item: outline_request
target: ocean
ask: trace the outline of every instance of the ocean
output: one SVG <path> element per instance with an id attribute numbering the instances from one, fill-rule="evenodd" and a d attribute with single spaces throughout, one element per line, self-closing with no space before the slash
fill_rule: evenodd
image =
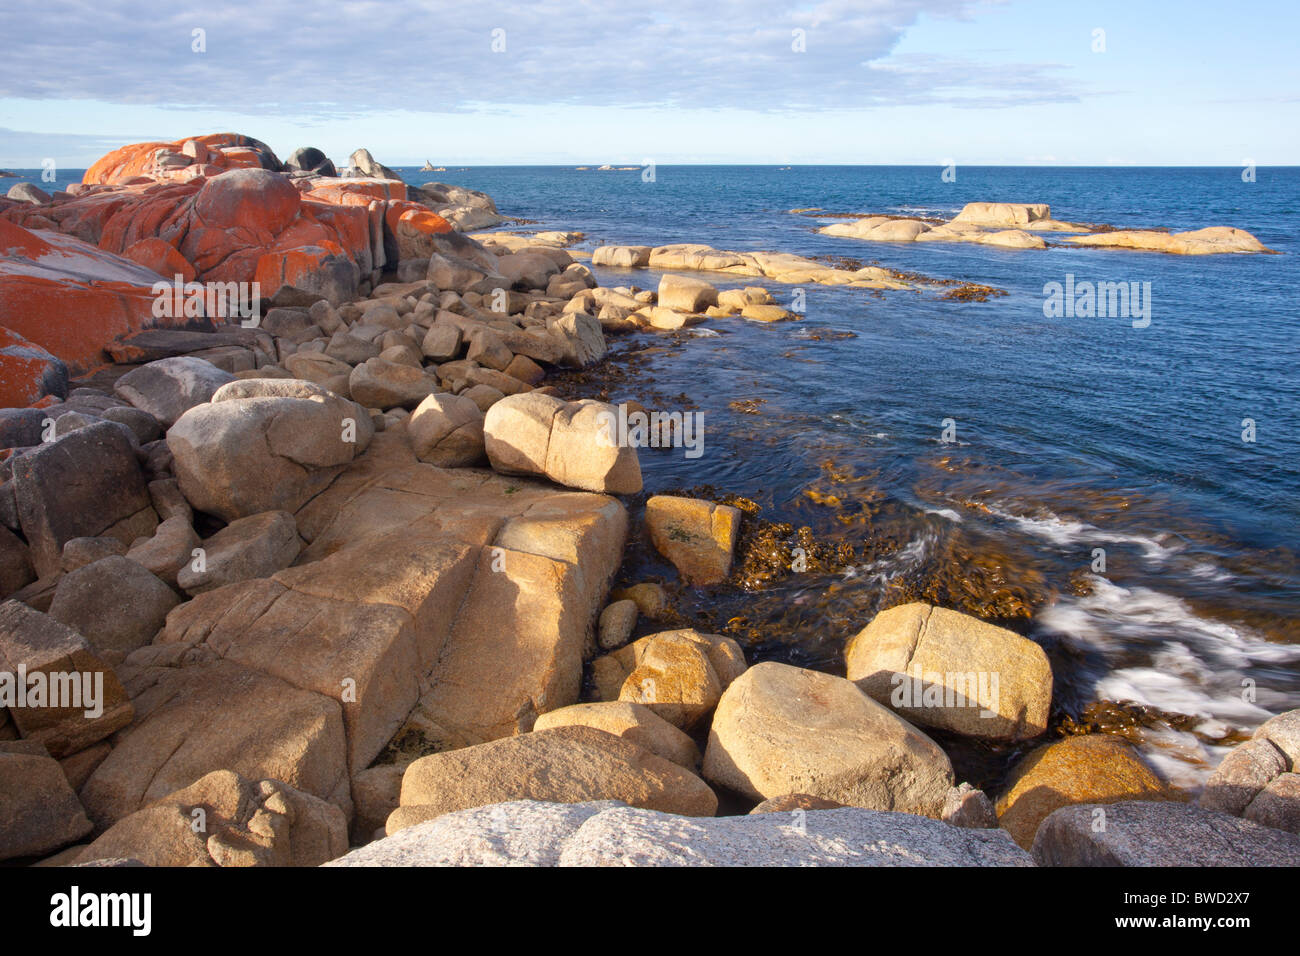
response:
<path id="1" fill-rule="evenodd" d="M 440 181 L 486 191 L 505 215 L 534 221 L 508 230 L 579 230 L 579 246 L 697 242 L 728 250 L 763 250 L 846 258 L 933 277 L 988 284 L 1008 293 L 982 302 L 953 301 L 933 291 L 880 292 L 809 285 L 801 321 L 765 325 L 720 318 L 683 335 L 642 334 L 610 340 L 628 371 L 607 381 L 609 399 L 704 413 L 706 450 L 696 459 L 672 449 L 641 451 L 647 493 L 705 488 L 754 501 L 762 520 L 802 527 L 843 558 L 818 571 L 773 576 L 751 590 L 684 596 L 698 623 L 739 637 L 753 659 L 776 659 L 842 673 L 843 644 L 883 606 L 917 598 L 976 613 L 1028 636 L 1046 647 L 1056 676 L 1055 725 L 1096 726 L 1129 737 L 1167 780 L 1194 791 L 1227 749 L 1271 714 L 1300 706 L 1300 312 L 1295 305 L 1300 247 L 1300 168 L 1260 167 L 1248 183 L 1239 168 L 957 168 L 954 182 L 943 181 L 939 167 L 660 167 L 653 173 L 553 167 L 450 167 L 443 173 L 398 169 L 409 183 Z M 1232 225 L 1249 231 L 1280 255 L 1181 256 L 1105 249 L 1012 250 L 948 243 L 871 243 L 816 234 L 827 213 L 868 213 L 951 218 L 969 201 L 1046 202 L 1055 219 L 1130 228 Z M 1119 317 L 1050 317 L 1044 312 L 1045 286 L 1073 281 L 1150 283 L 1150 325 Z M 595 269 L 601 285 L 657 286 L 657 272 Z M 970 778 L 989 786 L 1014 753 L 970 758 Z M 793 287 L 738 277 L 707 276 L 721 288 L 763 284 L 789 305 Z M 639 571 L 663 572 L 649 556 Z"/>

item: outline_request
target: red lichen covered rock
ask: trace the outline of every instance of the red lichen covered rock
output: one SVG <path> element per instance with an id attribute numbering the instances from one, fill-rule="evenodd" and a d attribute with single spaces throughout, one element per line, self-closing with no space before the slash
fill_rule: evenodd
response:
<path id="1" fill-rule="evenodd" d="M 265 144 L 253 138 L 233 133 L 218 133 L 170 143 L 154 142 L 133 144 L 114 150 L 97 161 L 89 168 L 83 178 L 84 184 L 125 184 L 139 177 L 184 182 L 194 177 L 193 167 L 200 166 L 212 171 L 203 175 L 213 175 L 226 170 L 245 168 L 281 169 L 281 165 L 272 150 Z"/>
<path id="2" fill-rule="evenodd" d="M 64 363 L 47 351 L 4 327 L 0 327 L 0 407 L 23 407 L 37 402 L 47 395 L 66 396 L 68 385 L 68 374 Z"/>
<path id="3" fill-rule="evenodd" d="M 193 281 L 197 275 L 195 268 L 171 245 L 162 239 L 154 238 L 146 238 L 138 241 L 129 246 L 124 253 L 126 257 L 167 278 L 173 278 L 178 275 L 186 282 Z"/>

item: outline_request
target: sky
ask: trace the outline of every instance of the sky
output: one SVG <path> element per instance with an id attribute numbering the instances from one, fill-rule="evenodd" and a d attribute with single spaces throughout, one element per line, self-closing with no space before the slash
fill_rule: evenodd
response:
<path id="1" fill-rule="evenodd" d="M 132 0 L 44 0 L 9 15 L 0 49 L 0 168 L 83 167 L 116 146 L 230 130 L 262 139 L 283 158 L 299 146 L 318 146 L 339 163 L 363 145 L 387 165 L 600 164 L 674 163 L 1005 165 L 1300 165 L 1300 2 L 1289 0 L 1231 4 L 1218 0 L 838 0 L 800 4 L 773 0 L 496 0 L 303 3 L 274 0 L 157 4 Z"/>

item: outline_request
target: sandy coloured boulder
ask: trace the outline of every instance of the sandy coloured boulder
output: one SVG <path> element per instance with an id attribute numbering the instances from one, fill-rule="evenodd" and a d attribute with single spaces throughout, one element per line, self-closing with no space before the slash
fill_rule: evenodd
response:
<path id="1" fill-rule="evenodd" d="M 47 755 L 11 751 L 0 741 L 0 860 L 46 854 L 76 841 L 91 831 L 92 825 L 76 795 L 71 788 L 58 762 Z"/>
<path id="2" fill-rule="evenodd" d="M 199 544 L 200 540 L 188 516 L 179 515 L 162 521 L 157 527 L 152 537 L 138 542 L 129 549 L 125 556 L 143 567 L 169 585 L 175 586 L 178 572 L 191 562 L 194 550 Z"/>
<path id="3" fill-rule="evenodd" d="M 1019 845 L 1029 850 L 1033 845 L 1036 832 L 1043 820 L 1060 807 L 1075 804 L 1100 804 L 1123 801 L 1172 799 L 1162 782 L 1125 741 L 1106 735 L 1071 736 L 1038 748 L 1025 757 L 1013 768 L 1006 788 L 995 804 L 1000 826 L 1009 832 Z"/>
<path id="4" fill-rule="evenodd" d="M 150 666 L 137 669 L 126 682 L 137 714 L 132 724 L 117 734 L 114 747 L 81 788 L 80 795 L 90 818 L 103 828 L 216 770 L 230 769 L 249 780 L 273 779 L 336 804 L 346 813 L 351 811 L 343 720 L 339 702 L 228 661 L 208 661 L 182 666 Z"/>
<path id="5" fill-rule="evenodd" d="M 405 426 L 417 459 L 445 468 L 463 467 L 480 463 L 485 457 L 483 428 L 484 414 L 472 398 L 448 393 L 430 394 L 415 408 Z"/>
<path id="6" fill-rule="evenodd" d="M 232 583 L 269 576 L 293 563 L 302 547 L 293 515 L 283 511 L 269 511 L 235 520 L 201 543 L 202 554 L 187 562 L 177 575 L 177 586 L 192 596 Z"/>
<path id="7" fill-rule="evenodd" d="M 15 700 L 7 701 L 9 718 L 23 739 L 42 742 L 50 755 L 61 758 L 77 753 L 129 724 L 135 712 L 114 670 L 97 654 L 82 635 L 46 614 L 13 600 L 0 604 L 0 671 L 16 680 L 21 668 L 29 684 L 23 707 Z M 33 675 L 42 675 L 43 696 L 38 699 L 31 694 Z"/>
<path id="8" fill-rule="evenodd" d="M 621 700 L 644 705 L 675 726 L 688 729 L 704 719 L 717 703 L 722 693 L 746 668 L 743 652 L 734 640 L 718 635 L 702 633 L 690 628 L 648 635 L 614 652 L 595 659 L 592 664 L 592 674 L 597 694 L 604 700 Z"/>
<path id="9" fill-rule="evenodd" d="M 674 565 L 685 581 L 694 586 L 709 586 L 719 584 L 729 575 L 740 529 L 741 513 L 737 508 L 700 499 L 658 495 L 647 500 L 645 511 L 645 523 L 655 548 Z"/>
<path id="10" fill-rule="evenodd" d="M 624 646 L 634 631 L 638 615 L 638 607 L 634 601 L 626 599 L 611 602 L 601 613 L 598 623 L 598 645 L 602 650 L 611 651 Z"/>
<path id="11" fill-rule="evenodd" d="M 572 726 L 586 726 L 605 731 L 627 740 L 667 760 L 693 771 L 699 766 L 700 754 L 693 740 L 686 734 L 643 705 L 622 701 L 610 701 L 576 704 L 539 715 L 533 731 Z"/>
<path id="12" fill-rule="evenodd" d="M 58 580 L 48 614 L 85 637 L 99 656 L 114 665 L 137 648 L 147 645 L 162 627 L 169 611 L 180 603 L 180 598 L 165 582 L 136 562 L 124 556 L 108 556 L 64 575 Z"/>
<path id="13" fill-rule="evenodd" d="M 931 739 L 841 677 L 765 661 L 746 670 L 724 693 L 713 718 L 703 768 L 705 779 L 758 801 L 791 792 L 805 793 L 852 806 L 901 811 L 939 817 L 954 775 L 948 757 Z"/>
<path id="14" fill-rule="evenodd" d="M 424 373 L 421 367 L 391 361 L 378 355 L 355 366 L 349 378 L 349 392 L 353 401 L 367 408 L 389 409 L 394 407 L 413 408 L 437 389 L 436 381 Z"/>
<path id="15" fill-rule="evenodd" d="M 318 866 L 347 852 L 347 819 L 337 806 L 274 780 L 250 781 L 233 772 L 224 770 L 209 772 L 197 781 L 119 820 L 77 855 L 79 865 L 100 859 L 131 858 L 152 866 Z"/>
<path id="16" fill-rule="evenodd" d="M 651 247 L 645 246 L 628 246 L 606 245 L 593 249 L 591 261 L 593 265 L 620 268 L 643 268 L 649 265 Z"/>
<path id="17" fill-rule="evenodd" d="M 518 395 L 510 395 L 491 406 L 484 421 L 485 448 L 493 469 L 504 474 L 544 476 L 557 483 L 593 492 L 633 495 L 643 487 L 636 448 L 618 441 L 616 408 L 597 401 L 566 402 L 550 396 L 530 392 Z"/>
<path id="18" fill-rule="evenodd" d="M 699 313 L 718 302 L 718 291 L 712 284 L 694 277 L 666 274 L 661 277 L 658 288 L 657 303 L 659 307 L 686 313 Z"/>
<path id="19" fill-rule="evenodd" d="M 175 475 L 187 500 L 197 509 L 229 521 L 261 512 L 275 510 L 294 511 L 330 483 L 342 466 L 364 451 L 374 434 L 371 419 L 363 408 L 318 385 L 298 380 L 252 379 L 233 382 L 218 390 L 211 403 L 190 408 L 168 431 L 167 444 L 173 455 Z"/>
<path id="20" fill-rule="evenodd" d="M 879 703 L 892 708 L 914 723 L 991 740 L 1027 740 L 1046 731 L 1052 696 L 1052 672 L 1045 653 L 1037 644 L 1014 633 L 961 613 L 920 603 L 911 603 L 882 611 L 848 643 L 845 653 L 848 678 Z"/>
<path id="21" fill-rule="evenodd" d="M 540 731 L 422 757 L 408 767 L 402 781 L 401 804 L 386 824 L 389 834 L 448 812 L 512 800 L 527 799 L 564 803 L 614 799 L 636 806 L 695 816 L 711 816 L 718 808 L 715 794 L 702 780 L 683 768 L 615 735 L 583 725 Z"/>

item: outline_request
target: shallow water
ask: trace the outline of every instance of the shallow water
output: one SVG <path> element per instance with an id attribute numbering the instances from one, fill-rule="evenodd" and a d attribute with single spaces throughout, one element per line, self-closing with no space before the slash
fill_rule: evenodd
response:
<path id="1" fill-rule="evenodd" d="M 979 304 L 944 300 L 933 292 L 884 293 L 810 286 L 803 321 L 765 327 L 734 319 L 707 322 L 715 335 L 618 339 L 619 350 L 663 346 L 609 394 L 666 409 L 699 408 L 706 418 L 705 454 L 693 461 L 672 450 L 641 452 L 648 492 L 710 485 L 760 504 L 763 519 L 809 526 L 818 540 L 852 543 L 854 561 L 830 573 L 789 575 L 752 592 L 686 597 L 708 622 L 750 640 L 752 653 L 842 672 L 842 646 L 881 606 L 916 596 L 979 613 L 1027 634 L 1047 647 L 1057 678 L 1057 719 L 1080 718 L 1095 700 L 1129 701 L 1146 706 L 1136 723 L 1100 725 L 1129 734 L 1170 781 L 1194 789 L 1227 745 L 1275 712 L 1300 705 L 1300 579 L 1296 559 L 1300 490 L 1300 322 L 1293 304 L 1300 219 L 1300 169 L 1261 169 L 1251 184 L 1235 169 L 959 169 L 957 183 L 943 183 L 936 168 L 659 168 L 652 184 L 636 173 L 553 169 L 479 169 L 407 176 L 483 188 L 506 213 L 587 234 L 584 244 L 697 242 L 719 247 L 844 256 L 935 276 L 987 283 L 1010 293 Z M 819 236 L 813 219 L 790 209 L 949 216 L 976 199 L 1049 202 L 1055 219 L 1180 230 L 1224 223 L 1247 229 L 1283 255 L 1194 257 L 1072 248 L 1014 251 L 950 244 L 883 244 Z M 1044 283 L 1078 280 L 1151 282 L 1151 324 L 1140 329 L 1124 318 L 1045 318 Z M 601 284 L 654 287 L 656 272 L 598 269 Z M 1241 440 L 1245 417 L 1256 421 L 1256 442 Z M 790 302 L 791 288 L 765 282 L 781 302 Z M 941 440 L 945 418 L 956 423 L 955 443 Z M 1098 548 L 1105 550 L 1105 573 L 1092 570 Z M 713 276 L 720 288 L 754 281 Z M 728 407 L 752 399 L 756 415 Z"/>

